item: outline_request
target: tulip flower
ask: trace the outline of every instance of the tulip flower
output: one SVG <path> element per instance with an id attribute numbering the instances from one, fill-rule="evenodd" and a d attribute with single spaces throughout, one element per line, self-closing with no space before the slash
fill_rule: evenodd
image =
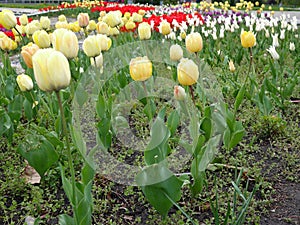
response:
<path id="1" fill-rule="evenodd" d="M 32 56 L 36 53 L 39 48 L 35 43 L 34 45 L 31 41 L 28 45 L 22 47 L 22 49 L 21 54 L 23 58 L 25 63 L 29 68 L 33 68 L 32 61 Z"/>
<path id="2" fill-rule="evenodd" d="M 6 36 L 4 36 L 4 37 L 0 39 L 0 48 L 5 51 L 9 51 L 14 50 L 17 48 L 17 43 L 8 37 Z"/>
<path id="3" fill-rule="evenodd" d="M 254 46 L 256 42 L 256 40 L 255 36 L 252 31 L 246 32 L 248 31 L 242 31 L 240 38 L 241 38 L 241 45 L 245 48 L 250 48 Z"/>
<path id="4" fill-rule="evenodd" d="M 190 34 L 186 36 L 185 41 L 186 47 L 189 52 L 193 52 L 195 53 L 201 51 L 203 47 L 203 41 L 201 36 L 200 33 L 196 32 L 192 33 L 190 33 Z"/>
<path id="5" fill-rule="evenodd" d="M 161 22 L 159 28 L 160 33 L 164 34 L 162 35 L 167 35 L 171 33 L 171 28 L 170 23 L 164 20 L 164 21 Z"/>
<path id="6" fill-rule="evenodd" d="M 109 32 L 109 28 L 107 24 L 101 21 L 102 22 L 98 22 L 97 25 L 97 27 L 96 28 L 98 33 L 101 34 L 106 34 L 106 36 Z"/>
<path id="7" fill-rule="evenodd" d="M 275 46 L 270 46 L 270 48 L 266 50 L 271 54 L 271 55 L 274 60 L 278 60 L 280 57 L 278 53 L 276 51 Z"/>
<path id="8" fill-rule="evenodd" d="M 83 28 L 87 27 L 89 24 L 89 15 L 86 13 L 80 13 L 79 15 L 78 13 L 77 19 L 79 26 Z"/>
<path id="9" fill-rule="evenodd" d="M 130 74 L 133 80 L 138 81 L 144 81 L 151 77 L 152 75 L 152 64 L 150 60 L 149 60 L 147 56 L 143 56 L 145 57 L 138 57 L 131 59 L 129 66 L 130 72 Z"/>
<path id="10" fill-rule="evenodd" d="M 173 61 L 179 61 L 183 56 L 183 51 L 180 45 L 176 44 L 174 46 L 173 44 L 170 48 L 170 59 Z"/>
<path id="11" fill-rule="evenodd" d="M 129 19 L 131 17 L 131 13 L 129 12 L 125 12 L 124 15 L 125 18 Z"/>
<path id="12" fill-rule="evenodd" d="M 0 25 L 1 23 L 3 27 L 9 30 L 10 30 L 16 26 L 17 22 L 17 20 L 14 14 L 11 10 L 3 9 L 0 13 Z"/>
<path id="13" fill-rule="evenodd" d="M 90 36 L 85 39 L 82 46 L 84 53 L 89 57 L 94 57 L 100 55 L 101 51 L 101 46 L 96 36 L 94 35 L 92 36 Z"/>
<path id="14" fill-rule="evenodd" d="M 26 91 L 30 91 L 33 87 L 33 82 L 30 76 L 23 74 L 19 75 L 18 75 L 16 79 L 17 83 L 19 87 L 22 92 Z"/>
<path id="15" fill-rule="evenodd" d="M 110 48 L 112 44 L 112 40 L 108 37 L 106 35 L 98 34 L 97 36 L 96 34 L 97 41 L 100 45 L 101 52 L 102 51 L 108 51 Z"/>
<path id="16" fill-rule="evenodd" d="M 272 39 L 272 46 L 277 47 L 279 47 L 278 34 L 278 33 L 274 34 L 275 35 L 272 34 L 273 41 Z"/>
<path id="17" fill-rule="evenodd" d="M 26 26 L 27 25 L 29 21 L 28 22 L 28 18 L 26 14 L 22 14 L 19 18 L 20 23 L 22 26 Z"/>
<path id="18" fill-rule="evenodd" d="M 140 23 L 138 27 L 138 33 L 139 37 L 141 40 L 150 39 L 151 37 L 151 26 L 146 22 L 142 22 L 144 23 Z"/>
<path id="19" fill-rule="evenodd" d="M 69 23 L 69 29 L 74 32 L 80 32 L 81 28 L 78 24 L 78 21 L 77 21 L 73 23 Z"/>
<path id="20" fill-rule="evenodd" d="M 36 44 L 41 48 L 47 48 L 49 47 L 51 42 L 50 41 L 50 37 L 46 31 L 42 30 L 37 30 L 39 31 L 34 32 L 33 36 L 33 40 L 35 44 Z"/>
<path id="21" fill-rule="evenodd" d="M 62 14 L 62 15 L 59 16 L 58 19 L 59 22 L 67 22 L 66 16 Z"/>
<path id="22" fill-rule="evenodd" d="M 114 36 L 119 34 L 120 33 L 117 27 L 111 28 L 110 26 L 109 28 L 109 36 Z"/>
<path id="23" fill-rule="evenodd" d="M 102 19 L 106 14 L 106 12 L 105 11 L 101 11 L 99 14 Z"/>
<path id="24" fill-rule="evenodd" d="M 292 42 L 290 42 L 289 45 L 289 50 L 291 51 L 295 51 L 295 44 Z"/>
<path id="25" fill-rule="evenodd" d="M 146 12 L 144 11 L 146 10 L 140 9 L 139 8 L 138 14 L 139 14 L 143 16 L 144 16 Z"/>
<path id="26" fill-rule="evenodd" d="M 62 28 L 67 29 L 69 29 L 69 25 L 67 21 L 57 21 L 55 25 L 55 28 L 58 29 Z"/>
<path id="27" fill-rule="evenodd" d="M 99 56 L 95 57 L 91 57 L 90 59 L 91 61 L 91 65 L 96 67 L 101 68 L 103 67 L 103 55 L 102 52 Z"/>
<path id="28" fill-rule="evenodd" d="M 235 72 L 235 66 L 232 60 L 230 60 L 229 64 L 229 68 L 230 72 Z"/>
<path id="29" fill-rule="evenodd" d="M 125 25 L 125 28 L 128 30 L 132 30 L 137 27 L 136 26 L 136 25 L 133 21 L 129 20 Z"/>
<path id="30" fill-rule="evenodd" d="M 42 29 L 48 30 L 50 27 L 51 23 L 50 19 L 46 16 L 41 16 L 40 19 L 40 24 Z"/>
<path id="31" fill-rule="evenodd" d="M 143 21 L 143 16 L 137 13 L 133 13 L 132 16 L 133 23 L 134 22 L 138 22 L 139 23 Z"/>
<path id="32" fill-rule="evenodd" d="M 79 48 L 77 35 L 71 31 L 62 28 L 54 31 L 52 35 L 52 44 L 54 49 L 61 52 L 69 59 L 77 57 Z"/>
<path id="33" fill-rule="evenodd" d="M 40 49 L 34 54 L 32 58 L 34 74 L 37 84 L 41 90 L 49 92 L 55 91 L 57 92 L 62 89 L 67 87 L 69 84 L 71 79 L 71 75 L 68 61 L 66 57 L 60 52 L 50 48 L 48 49 Z"/>
<path id="34" fill-rule="evenodd" d="M 87 30 L 92 31 L 96 30 L 96 28 L 97 26 L 95 21 L 94 20 L 90 20 L 88 26 L 87 25 Z"/>
<path id="35" fill-rule="evenodd" d="M 184 88 L 180 86 L 176 85 L 175 87 L 174 85 L 174 97 L 176 100 L 181 101 L 185 99 L 186 97 L 186 93 Z"/>
<path id="36" fill-rule="evenodd" d="M 199 77 L 199 72 L 198 67 L 193 61 L 186 58 L 182 58 L 180 62 L 177 67 L 177 72 L 178 80 L 181 85 L 188 85 L 188 86 L 192 85 L 196 83 Z"/>
<path id="37" fill-rule="evenodd" d="M 103 22 L 107 23 L 111 28 L 113 28 L 117 26 L 121 23 L 121 16 L 116 12 L 118 11 L 112 11 L 110 12 L 103 17 Z"/>
<path id="38" fill-rule="evenodd" d="M 27 24 L 25 28 L 25 31 L 28 36 L 34 35 L 32 34 L 38 30 L 40 30 L 40 25 L 39 21 L 35 20 L 33 21 L 32 22 Z"/>

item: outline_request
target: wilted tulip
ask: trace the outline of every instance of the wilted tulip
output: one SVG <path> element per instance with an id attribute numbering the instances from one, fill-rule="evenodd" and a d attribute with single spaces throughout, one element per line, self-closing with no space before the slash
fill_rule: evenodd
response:
<path id="1" fill-rule="evenodd" d="M 101 46 L 96 35 L 92 35 L 94 36 L 90 36 L 85 39 L 82 46 L 84 53 L 89 57 L 94 57 L 100 55 L 101 51 Z"/>
<path id="2" fill-rule="evenodd" d="M 130 72 L 130 74 L 133 80 L 138 81 L 144 81 L 151 77 L 152 75 L 152 64 L 150 60 L 149 60 L 147 56 L 143 56 L 145 57 L 138 57 L 131 59 L 129 66 Z"/>
<path id="3" fill-rule="evenodd" d="M 79 13 L 77 17 L 78 25 L 83 28 L 87 27 L 89 24 L 89 15 L 86 13 Z"/>
<path id="4" fill-rule="evenodd" d="M 182 58 L 180 62 L 177 67 L 177 72 L 178 80 L 181 85 L 192 85 L 196 83 L 199 77 L 199 72 L 198 67 L 193 61 L 186 58 Z"/>
<path id="5" fill-rule="evenodd" d="M 230 60 L 229 65 L 229 69 L 232 73 L 233 72 L 235 71 L 235 67 L 233 62 L 234 61 Z"/>
<path id="6" fill-rule="evenodd" d="M 144 23 L 140 23 L 138 27 L 138 33 L 139 37 L 141 40 L 150 39 L 151 37 L 151 26 L 146 22 L 142 22 Z"/>
<path id="7" fill-rule="evenodd" d="M 100 34 L 96 35 L 98 43 L 100 44 L 100 47 L 101 51 L 105 51 L 109 50 L 112 44 L 112 40 L 108 37 L 105 35 Z"/>
<path id="8" fill-rule="evenodd" d="M 48 48 L 50 45 L 50 37 L 46 31 L 42 30 L 37 30 L 39 31 L 34 32 L 33 36 L 33 40 L 35 44 L 36 44 L 41 48 Z"/>
<path id="9" fill-rule="evenodd" d="M 77 57 L 79 48 L 77 35 L 71 31 L 64 29 L 61 28 L 54 31 L 52 35 L 52 44 L 54 49 L 63 53 L 69 59 Z"/>
<path id="10" fill-rule="evenodd" d="M 50 19 L 46 16 L 41 16 L 40 21 L 41 28 L 47 30 L 50 28 L 51 23 Z"/>
<path id="11" fill-rule="evenodd" d="M 170 23 L 166 21 L 162 21 L 160 24 L 159 29 L 160 33 L 164 34 L 162 35 L 167 35 L 171 33 L 171 28 Z"/>
<path id="12" fill-rule="evenodd" d="M 71 79 L 71 75 L 68 61 L 66 57 L 60 52 L 50 48 L 48 49 L 41 49 L 36 52 L 32 58 L 34 74 L 36 82 L 41 90 L 50 92 L 54 91 L 58 91 L 65 88 L 69 85 Z"/>
<path id="13" fill-rule="evenodd" d="M 175 44 L 171 46 L 170 49 L 170 58 L 172 61 L 176 61 L 180 60 L 183 56 L 183 51 L 180 45 L 176 44 Z"/>
<path id="14" fill-rule="evenodd" d="M 16 79 L 17 83 L 19 87 L 22 92 L 26 91 L 30 91 L 33 87 L 33 82 L 30 76 L 23 74 L 19 75 L 18 75 Z"/>
<path id="15" fill-rule="evenodd" d="M 103 17 L 103 22 L 107 23 L 111 28 L 113 28 L 117 26 L 121 23 L 121 17 L 117 11 L 112 11 L 110 12 Z"/>
<path id="16" fill-rule="evenodd" d="M 101 34 L 108 34 L 109 32 L 109 28 L 107 24 L 101 21 L 102 22 L 99 22 L 97 23 L 97 27 L 96 28 L 98 33 Z"/>
<path id="17" fill-rule="evenodd" d="M 23 58 L 25 63 L 29 68 L 33 68 L 32 61 L 32 56 L 37 52 L 35 51 L 39 50 L 39 48 L 35 43 L 34 45 L 31 41 L 28 45 L 22 47 L 22 49 L 21 54 Z"/>
<path id="18" fill-rule="evenodd" d="M 3 9 L 0 13 L 0 25 L 1 23 L 3 27 L 9 30 L 15 27 L 17 23 L 17 20 L 14 14 L 11 10 Z"/>
<path id="19" fill-rule="evenodd" d="M 174 97 L 176 100 L 181 101 L 185 99 L 186 97 L 186 93 L 184 88 L 180 86 L 176 85 L 175 87 L 174 85 Z"/>
<path id="20" fill-rule="evenodd" d="M 187 48 L 189 52 L 198 52 L 202 50 L 203 46 L 203 41 L 201 36 L 200 33 L 196 32 L 195 32 L 187 35 L 185 40 L 186 48 Z"/>
<path id="21" fill-rule="evenodd" d="M 256 40 L 255 36 L 252 31 L 246 32 L 248 31 L 242 31 L 241 36 L 240 34 L 241 41 L 241 45 L 245 48 L 250 48 L 254 46 L 256 42 Z"/>
<path id="22" fill-rule="evenodd" d="M 4 36 L 4 37 L 0 39 L 0 48 L 5 51 L 9 51 L 14 50 L 17 48 L 17 43 L 8 37 L 6 36 Z"/>
<path id="23" fill-rule="evenodd" d="M 22 26 L 26 26 L 27 25 L 29 21 L 28 22 L 28 18 L 26 14 L 22 14 L 19 18 L 20 23 Z"/>

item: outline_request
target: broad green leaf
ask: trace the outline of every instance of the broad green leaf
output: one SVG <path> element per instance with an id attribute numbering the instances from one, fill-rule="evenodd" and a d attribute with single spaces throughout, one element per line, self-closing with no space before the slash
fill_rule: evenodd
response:
<path id="1" fill-rule="evenodd" d="M 83 86 L 80 84 L 79 83 L 76 89 L 75 96 L 75 98 L 79 106 L 82 107 L 85 102 L 86 102 L 88 98 L 88 94 L 85 90 Z"/>
<path id="2" fill-rule="evenodd" d="M 75 225 L 74 219 L 68 215 L 66 214 L 62 214 L 58 216 L 59 220 L 59 225 Z"/>
<path id="3" fill-rule="evenodd" d="M 236 113 L 238 109 L 243 100 L 245 92 L 246 88 L 245 90 L 245 85 L 243 85 L 239 91 L 236 98 L 234 105 L 234 109 Z"/>
<path id="4" fill-rule="evenodd" d="M 202 121 L 201 122 L 200 128 L 204 133 L 206 141 L 207 140 L 211 137 L 212 131 L 212 122 L 210 118 L 204 117 Z"/>
<path id="5" fill-rule="evenodd" d="M 173 111 L 169 116 L 167 120 L 167 125 L 171 133 L 171 135 L 172 137 L 175 133 L 178 126 L 180 122 L 180 118 L 178 113 L 177 111 Z"/>
<path id="6" fill-rule="evenodd" d="M 106 111 L 106 106 L 104 97 L 101 95 L 99 95 L 98 98 L 98 100 L 96 104 L 96 109 L 97 113 L 100 118 L 105 118 L 106 114 L 105 111 L 106 113 L 105 109 Z"/>

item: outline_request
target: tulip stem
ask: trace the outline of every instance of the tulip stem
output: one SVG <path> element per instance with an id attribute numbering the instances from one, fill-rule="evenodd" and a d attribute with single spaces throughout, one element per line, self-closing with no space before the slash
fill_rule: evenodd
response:
<path id="1" fill-rule="evenodd" d="M 189 86 L 191 97 L 192 95 L 192 99 L 195 106 L 195 104 L 194 91 L 192 86 L 191 85 Z"/>
<path id="2" fill-rule="evenodd" d="M 24 46 L 25 44 L 25 42 L 22 35 L 16 27 L 12 28 L 15 29 L 17 33 L 18 33 L 23 44 Z"/>
<path id="3" fill-rule="evenodd" d="M 249 48 L 250 55 L 250 59 L 249 70 L 248 75 L 250 73 L 252 64 L 253 62 L 253 58 L 252 47 Z"/>
<path id="4" fill-rule="evenodd" d="M 55 92 L 57 97 L 60 111 L 61 115 L 62 124 L 63 130 L 63 134 L 65 138 L 67 148 L 68 162 L 71 174 L 72 190 L 72 199 L 70 199 L 73 208 L 75 207 L 77 200 L 76 201 L 75 186 L 75 173 L 73 165 L 72 155 L 70 145 L 69 139 L 67 133 L 67 128 L 66 121 L 63 108 L 61 99 L 59 91 L 57 91 Z M 73 210 L 75 221 L 77 221 L 76 219 L 76 215 L 75 210 Z"/>

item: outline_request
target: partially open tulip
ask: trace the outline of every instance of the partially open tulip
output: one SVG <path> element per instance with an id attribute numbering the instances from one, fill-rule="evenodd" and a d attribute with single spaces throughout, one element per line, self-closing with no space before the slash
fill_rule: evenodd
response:
<path id="1" fill-rule="evenodd" d="M 230 72 L 234 72 L 235 71 L 235 67 L 233 62 L 231 59 L 229 63 L 229 68 Z"/>
<path id="2" fill-rule="evenodd" d="M 120 33 L 120 32 L 117 27 L 111 28 L 110 26 L 109 29 L 109 36 L 113 36 L 121 34 Z"/>
<path id="3" fill-rule="evenodd" d="M 17 47 L 17 43 L 8 37 L 6 36 L 4 36 L 4 37 L 0 39 L 0 48 L 5 51 L 11 51 L 16 49 Z"/>
<path id="4" fill-rule="evenodd" d="M 96 28 L 98 33 L 101 34 L 108 34 L 109 32 L 109 28 L 107 24 L 101 21 L 102 22 L 99 22 L 97 23 L 97 27 Z"/>
<path id="5" fill-rule="evenodd" d="M 58 17 L 58 21 L 63 22 L 67 22 L 66 16 L 62 14 L 63 15 L 59 15 Z"/>
<path id="6" fill-rule="evenodd" d="M 35 43 L 34 45 L 31 41 L 28 45 L 22 47 L 22 49 L 21 54 L 23 58 L 25 63 L 29 68 L 33 68 L 32 61 L 32 56 L 37 52 L 35 51 L 39 50 L 39 48 Z"/>
<path id="7" fill-rule="evenodd" d="M 0 13 L 0 25 L 1 23 L 3 27 L 9 30 L 15 27 L 17 23 L 17 20 L 14 14 L 11 10 L 3 9 Z"/>
<path id="8" fill-rule="evenodd" d="M 196 32 L 192 33 L 191 33 L 186 36 L 185 41 L 186 47 L 189 52 L 193 52 L 195 53 L 201 51 L 203 47 L 203 41 L 201 36 L 200 33 Z"/>
<path id="9" fill-rule="evenodd" d="M 136 26 L 136 25 L 133 21 L 129 20 L 125 25 L 125 28 L 128 30 L 132 30 L 137 27 Z"/>
<path id="10" fill-rule="evenodd" d="M 140 9 L 139 8 L 138 14 L 139 14 L 143 16 L 144 16 L 146 12 L 144 11 L 146 10 Z"/>
<path id="11" fill-rule="evenodd" d="M 54 31 L 52 35 L 52 44 L 54 49 L 63 53 L 69 59 L 77 57 L 79 48 L 77 35 L 71 31 L 64 29 L 61 28 Z"/>
<path id="12" fill-rule="evenodd" d="M 112 11 L 108 13 L 103 17 L 103 22 L 107 23 L 111 28 L 113 28 L 117 26 L 121 23 L 121 17 L 117 11 Z"/>
<path id="13" fill-rule="evenodd" d="M 130 74 L 133 80 L 138 81 L 144 81 L 151 77 L 152 75 L 152 64 L 150 60 L 149 60 L 147 56 L 143 56 L 145 57 L 139 57 L 131 59 L 129 66 L 130 72 Z"/>
<path id="14" fill-rule="evenodd" d="M 32 58 L 34 74 L 36 82 L 41 90 L 50 92 L 54 91 L 58 91 L 65 88 L 69 85 L 71 79 L 71 75 L 68 61 L 66 57 L 60 52 L 50 48 L 48 49 L 41 49 L 36 52 Z"/>
<path id="15" fill-rule="evenodd" d="M 32 21 L 33 22 L 27 24 L 25 28 L 25 31 L 28 36 L 34 35 L 33 34 L 34 32 L 40 29 L 40 25 L 39 21 L 36 20 Z"/>
<path id="16" fill-rule="evenodd" d="M 77 21 L 73 23 L 69 23 L 69 29 L 74 32 L 80 32 L 81 28 L 78 24 L 78 21 Z"/>
<path id="17" fill-rule="evenodd" d="M 88 26 L 89 24 L 89 15 L 86 13 L 80 13 L 79 15 L 78 13 L 77 19 L 79 26 L 83 28 Z"/>
<path id="18" fill-rule="evenodd" d="M 151 37 L 151 26 L 146 22 L 142 22 L 144 23 L 140 23 L 138 27 L 138 33 L 139 37 L 141 40 L 150 39 Z"/>
<path id="19" fill-rule="evenodd" d="M 22 14 L 19 18 L 20 23 L 22 26 L 26 26 L 27 25 L 29 21 L 28 22 L 28 18 L 26 14 Z"/>
<path id="20" fill-rule="evenodd" d="M 48 30 L 50 27 L 51 23 L 50 19 L 46 16 L 41 16 L 40 19 L 40 24 L 42 29 Z"/>
<path id="21" fill-rule="evenodd" d="M 271 55 L 274 60 L 278 60 L 280 57 L 275 48 L 275 46 L 270 46 L 270 48 L 266 50 L 271 54 Z"/>
<path id="22" fill-rule="evenodd" d="M 128 21 L 131 16 L 131 13 L 129 12 L 125 12 L 124 15 L 124 17 L 128 19 Z"/>
<path id="23" fill-rule="evenodd" d="M 178 80 L 181 85 L 192 85 L 196 83 L 199 77 L 199 72 L 198 67 L 193 61 L 186 58 L 182 58 L 180 62 L 177 67 L 177 72 Z"/>
<path id="24" fill-rule="evenodd" d="M 174 46 L 173 44 L 170 48 L 170 58 L 172 61 L 176 61 L 180 60 L 183 56 L 183 51 L 180 45 L 176 44 Z"/>
<path id="25" fill-rule="evenodd" d="M 138 22 L 139 23 L 143 21 L 143 16 L 137 13 L 133 13 L 132 16 L 133 23 L 134 22 Z"/>
<path id="26" fill-rule="evenodd" d="M 34 32 L 33 36 L 33 40 L 35 44 L 36 44 L 41 48 L 48 48 L 50 45 L 50 37 L 46 31 L 44 30 L 39 30 L 35 32 Z"/>
<path id="27" fill-rule="evenodd" d="M 181 101 L 185 99 L 186 97 L 186 93 L 184 88 L 180 86 L 176 85 L 175 87 L 174 85 L 174 97 L 176 100 Z"/>
<path id="28" fill-rule="evenodd" d="M 295 51 L 295 46 L 294 42 L 290 42 L 289 45 L 289 50 L 291 51 Z"/>
<path id="29" fill-rule="evenodd" d="M 96 35 L 98 43 L 100 44 L 100 47 L 101 51 L 105 51 L 109 50 L 112 44 L 112 40 L 108 37 L 105 35 L 100 34 Z"/>
<path id="30" fill-rule="evenodd" d="M 23 74 L 19 75 L 18 75 L 16 79 L 17 83 L 19 87 L 22 92 L 26 91 L 30 91 L 33 87 L 33 82 L 30 76 Z"/>
<path id="31" fill-rule="evenodd" d="M 166 21 L 162 21 L 160 24 L 159 29 L 160 33 L 164 34 L 162 35 L 167 35 L 171 33 L 171 28 L 170 23 Z"/>
<path id="32" fill-rule="evenodd" d="M 94 20 L 90 20 L 88 25 L 87 28 L 89 31 L 93 31 L 97 29 L 96 28 L 97 26 L 95 21 Z"/>
<path id="33" fill-rule="evenodd" d="M 255 36 L 252 31 L 246 32 L 248 31 L 242 31 L 240 38 L 241 38 L 241 45 L 245 48 L 250 48 L 254 46 L 256 42 L 256 40 Z"/>
<path id="34" fill-rule="evenodd" d="M 84 53 L 89 57 L 94 57 L 100 55 L 101 51 L 101 46 L 96 35 L 92 35 L 94 36 L 90 36 L 85 39 L 82 46 Z"/>

